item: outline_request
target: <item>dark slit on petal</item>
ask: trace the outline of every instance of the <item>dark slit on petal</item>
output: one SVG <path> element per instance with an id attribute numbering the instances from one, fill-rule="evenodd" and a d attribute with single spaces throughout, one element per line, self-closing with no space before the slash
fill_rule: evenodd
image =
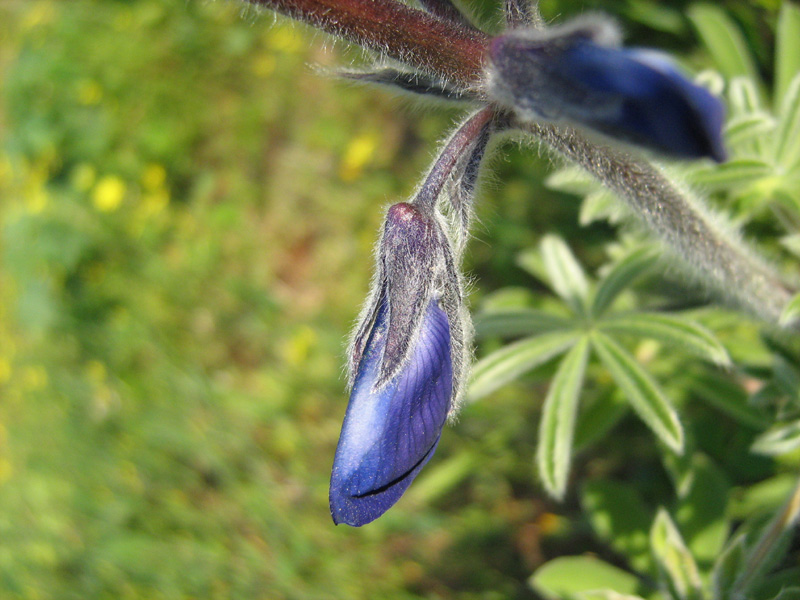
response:
<path id="1" fill-rule="evenodd" d="M 350 497 L 361 499 L 362 498 L 366 498 L 377 495 L 389 489 L 397 484 L 404 479 L 422 463 L 426 460 L 429 455 L 436 447 L 439 438 L 437 437 L 430 449 L 413 465 L 405 472 L 393 480 L 375 489 L 359 494 L 354 494 Z"/>

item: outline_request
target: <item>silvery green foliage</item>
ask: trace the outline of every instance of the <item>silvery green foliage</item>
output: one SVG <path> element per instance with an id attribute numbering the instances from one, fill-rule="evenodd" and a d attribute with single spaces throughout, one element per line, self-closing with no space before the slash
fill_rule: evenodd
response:
<path id="1" fill-rule="evenodd" d="M 502 386 L 563 355 L 544 401 L 538 439 L 536 460 L 541 481 L 549 494 L 560 500 L 567 490 L 577 418 L 587 362 L 594 356 L 623 393 L 629 407 L 667 448 L 680 455 L 684 449 L 684 429 L 672 402 L 659 383 L 639 362 L 625 346 L 628 338 L 657 340 L 664 345 L 692 355 L 711 364 L 730 366 L 729 354 L 712 333 L 698 323 L 680 314 L 663 311 L 616 310 L 622 296 L 656 264 L 658 254 L 648 247 L 635 248 L 615 263 L 598 282 L 590 281 L 564 242 L 555 236 L 546 236 L 537 250 L 523 255 L 519 263 L 551 288 L 561 304 L 548 311 L 525 308 L 496 310 L 478 314 L 476 329 L 479 336 L 513 338 L 517 340 L 480 359 L 473 368 L 468 399 L 474 402 Z M 606 429 L 625 413 L 620 411 Z"/>
<path id="2" fill-rule="evenodd" d="M 511 0 L 504 4 L 508 31 L 487 41 L 488 62 L 481 81 L 468 84 L 436 73 L 435 69 L 386 66 L 342 73 L 345 77 L 425 97 L 484 105 L 456 129 L 411 200 L 389 208 L 378 247 L 372 289 L 349 348 L 349 372 L 352 391 L 332 473 L 330 499 L 334 521 L 359 526 L 376 519 L 397 501 L 435 451 L 446 416 L 454 414 L 465 389 L 470 355 L 470 327 L 459 266 L 469 232 L 477 177 L 490 139 L 498 131 L 527 131 L 579 165 L 628 202 L 629 206 L 715 288 L 767 319 L 777 322 L 791 294 L 772 270 L 744 248 L 735 234 L 658 169 L 627 154 L 628 143 L 671 157 L 726 159 L 722 138 L 723 108 L 718 98 L 683 75 L 668 57 L 652 50 L 623 48 L 618 27 L 603 16 L 581 18 L 545 29 L 535 7 Z M 564 243 L 549 235 L 542 243 L 542 258 L 548 281 L 570 315 L 502 315 L 494 325 L 515 335 L 528 329 L 535 335 L 500 349 L 476 365 L 469 397 L 476 398 L 564 353 L 544 404 L 536 460 L 546 491 L 560 499 L 567 489 L 581 392 L 590 357 L 596 357 L 626 397 L 629 407 L 673 454 L 685 451 L 684 429 L 666 393 L 624 345 L 630 335 L 680 347 L 714 364 L 729 364 L 728 354 L 709 331 L 678 315 L 655 313 L 613 315 L 608 309 L 651 261 L 651 255 L 633 252 L 594 287 Z M 422 5 L 438 20 L 455 25 L 459 35 L 482 34 L 448 0 L 425 0 Z"/>
<path id="3" fill-rule="evenodd" d="M 699 453 L 692 456 L 684 468 L 668 467 L 674 479 L 677 505 L 670 511 L 662 505 L 651 507 L 634 487 L 608 481 L 593 481 L 583 490 L 582 504 L 596 535 L 611 546 L 628 564 L 628 568 L 621 568 L 591 556 L 570 556 L 557 558 L 542 565 L 529 580 L 531 587 L 543 597 L 556 600 L 640 600 L 644 598 L 663 600 L 788 600 L 798 597 L 798 568 L 780 563 L 800 518 L 800 483 L 790 481 L 783 498 L 770 505 L 771 517 L 766 522 L 761 514 L 736 525 L 726 509 L 729 490 L 725 478 L 707 457 Z M 757 495 L 756 485 L 742 493 Z"/>

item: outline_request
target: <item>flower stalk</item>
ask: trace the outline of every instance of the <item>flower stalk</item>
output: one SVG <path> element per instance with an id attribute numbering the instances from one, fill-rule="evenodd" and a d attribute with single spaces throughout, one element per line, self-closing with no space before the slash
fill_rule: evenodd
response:
<path id="1" fill-rule="evenodd" d="M 700 207 L 648 161 L 618 149 L 599 145 L 578 131 L 558 123 L 517 121 L 512 125 L 530 134 L 560 155 L 578 164 L 619 195 L 651 230 L 691 267 L 705 285 L 719 292 L 726 301 L 746 309 L 766 321 L 777 324 L 782 310 L 793 295 L 793 290 L 771 269 L 743 248 L 742 242 L 723 229 Z M 254 4 L 280 12 L 429 74 L 451 86 L 488 102 L 485 90 L 486 71 L 489 60 L 490 37 L 470 26 L 468 19 L 459 17 L 456 9 L 445 0 L 428 0 L 423 6 L 435 8 L 432 13 L 411 8 L 394 0 L 250 0 Z M 518 28 L 527 18 L 529 27 L 542 27 L 542 21 L 535 4 L 524 11 L 518 1 L 509 1 L 513 9 L 508 25 Z"/>

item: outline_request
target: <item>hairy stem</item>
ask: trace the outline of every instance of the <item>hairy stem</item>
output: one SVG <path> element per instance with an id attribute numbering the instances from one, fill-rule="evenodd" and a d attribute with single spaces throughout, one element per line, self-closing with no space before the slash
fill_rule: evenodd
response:
<path id="1" fill-rule="evenodd" d="M 449 0 L 420 0 L 420 3 L 426 11 L 440 19 L 471 30 L 476 29 L 463 13 Z"/>
<path id="2" fill-rule="evenodd" d="M 459 127 L 445 145 L 425 179 L 414 201 L 415 205 L 427 211 L 432 211 L 437 200 L 451 177 L 457 163 L 464 160 L 495 114 L 491 107 L 485 107 L 474 114 Z"/>
<path id="3" fill-rule="evenodd" d="M 639 218 L 682 258 L 708 286 L 717 290 L 742 307 L 772 323 L 778 323 L 783 308 L 794 294 L 772 270 L 745 250 L 740 241 L 733 239 L 657 169 L 645 160 L 637 159 L 626 153 L 591 142 L 574 130 L 549 124 L 524 124 L 520 126 L 529 131 L 561 155 L 578 164 L 625 200 Z"/>
<path id="4" fill-rule="evenodd" d="M 519 126 L 544 142 L 560 154 L 580 165 L 623 198 L 649 227 L 681 256 L 709 285 L 768 321 L 777 323 L 782 309 L 793 293 L 771 270 L 741 248 L 741 244 L 716 227 L 708 216 L 680 191 L 658 170 L 643 159 L 637 159 L 621 151 L 597 145 L 569 128 L 541 123 Z M 473 88 L 481 82 L 489 38 L 484 34 L 406 6 L 394 0 L 249 0 L 255 4 L 272 9 L 405 63 L 410 66 L 433 74 L 462 89 Z M 532 16 L 535 24 L 541 25 L 541 18 L 534 2 Z"/>
<path id="5" fill-rule="evenodd" d="M 343 38 L 440 77 L 470 87 L 478 83 L 482 75 L 483 62 L 489 38 L 476 30 L 457 25 L 451 21 L 441 20 L 423 11 L 413 9 L 393 0 L 249 0 L 254 4 L 265 7 L 312 25 L 326 32 Z"/>

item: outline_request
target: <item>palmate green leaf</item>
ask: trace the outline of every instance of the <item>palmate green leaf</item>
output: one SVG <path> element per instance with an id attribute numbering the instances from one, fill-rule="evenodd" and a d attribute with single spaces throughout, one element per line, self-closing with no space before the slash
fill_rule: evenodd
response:
<path id="1" fill-rule="evenodd" d="M 572 331 L 565 332 L 553 332 L 522 340 L 504 347 L 488 355 L 476 363 L 472 371 L 467 397 L 470 402 L 485 396 L 530 370 L 541 365 L 562 353 L 574 344 L 579 334 Z"/>
<path id="2" fill-rule="evenodd" d="M 760 436 L 755 440 L 752 446 L 752 451 L 756 453 L 771 456 L 777 456 L 788 453 L 800 448 L 800 419 L 789 423 L 777 425 Z"/>
<path id="3" fill-rule="evenodd" d="M 777 22 L 775 67 L 775 101 L 776 109 L 779 108 L 781 100 L 789 89 L 790 82 L 800 71 L 800 8 L 794 3 L 788 0 L 784 0 Z"/>
<path id="4" fill-rule="evenodd" d="M 581 504 L 598 538 L 626 557 L 632 568 L 638 571 L 646 572 L 652 567 L 652 560 L 649 548 L 649 531 L 652 521 L 652 515 L 639 494 L 633 486 L 614 482 L 609 480 L 599 480 L 587 483 L 583 488 L 581 496 Z"/>
<path id="5" fill-rule="evenodd" d="M 800 73 L 797 74 L 789 85 L 786 93 L 781 99 L 778 125 L 776 134 L 775 157 L 777 164 L 787 169 L 796 166 L 800 158 Z"/>
<path id="6" fill-rule="evenodd" d="M 567 329 L 571 327 L 570 321 L 562 317 L 546 312 L 533 309 L 519 309 L 484 313 L 478 314 L 475 318 L 475 333 L 477 337 L 487 337 L 491 336 L 510 337 L 539 334 L 551 331 Z"/>
<path id="7" fill-rule="evenodd" d="M 602 332 L 597 331 L 592 334 L 592 340 L 595 351 L 625 395 L 634 410 L 644 422 L 669 448 L 678 453 L 682 453 L 684 437 L 683 430 L 676 412 L 652 377 L 642 368 L 630 354 Z"/>
<path id="8" fill-rule="evenodd" d="M 566 489 L 572 453 L 573 439 L 580 391 L 582 387 L 589 350 L 589 340 L 587 336 L 582 336 L 562 360 L 551 384 L 543 406 L 536 457 L 539 474 L 546 491 L 554 498 L 562 499 Z"/>
<path id="9" fill-rule="evenodd" d="M 643 312 L 611 316 L 598 322 L 598 327 L 607 333 L 631 335 L 637 338 L 649 338 L 673 346 L 719 365 L 726 366 L 731 364 L 730 357 L 725 349 L 712 333 L 700 325 L 681 317 L 662 313 Z"/>
<path id="10" fill-rule="evenodd" d="M 774 166 L 762 160 L 754 158 L 737 158 L 712 167 L 703 167 L 688 174 L 688 178 L 691 183 L 704 187 L 710 191 L 725 190 L 736 187 L 743 187 L 748 186 L 774 173 Z"/>
<path id="11" fill-rule="evenodd" d="M 583 312 L 589 287 L 587 278 L 582 268 L 564 241 L 559 237 L 552 235 L 545 235 L 542 240 L 540 246 L 544 266 L 547 271 L 549 280 L 554 291 L 579 313 Z"/>
<path id="12" fill-rule="evenodd" d="M 597 287 L 593 301 L 590 314 L 596 318 L 600 316 L 607 310 L 622 291 L 631 285 L 639 277 L 648 271 L 657 261 L 657 254 L 654 248 L 650 247 L 636 249 L 618 262 L 600 282 Z"/>
<path id="13" fill-rule="evenodd" d="M 705 3 L 691 6 L 687 13 L 689 18 L 696 29 L 704 45 L 712 56 L 719 69 L 727 79 L 742 75 L 754 78 L 758 77 L 758 72 L 748 49 L 746 41 L 737 25 L 730 18 L 727 12 L 720 7 Z"/>
<path id="14" fill-rule="evenodd" d="M 694 559 L 686 546 L 680 533 L 669 515 L 664 509 L 660 509 L 657 515 L 651 530 L 650 540 L 652 552 L 664 580 L 665 587 L 669 590 L 671 597 L 682 600 L 702 600 L 702 585 L 698 569 Z"/>
<path id="15" fill-rule="evenodd" d="M 587 556 L 572 556 L 558 558 L 548 562 L 538 569 L 529 580 L 530 586 L 546 600 L 561 600 L 567 598 L 583 598 L 585 593 L 603 590 L 611 590 L 619 594 L 634 595 L 640 587 L 637 577 L 601 560 Z"/>

